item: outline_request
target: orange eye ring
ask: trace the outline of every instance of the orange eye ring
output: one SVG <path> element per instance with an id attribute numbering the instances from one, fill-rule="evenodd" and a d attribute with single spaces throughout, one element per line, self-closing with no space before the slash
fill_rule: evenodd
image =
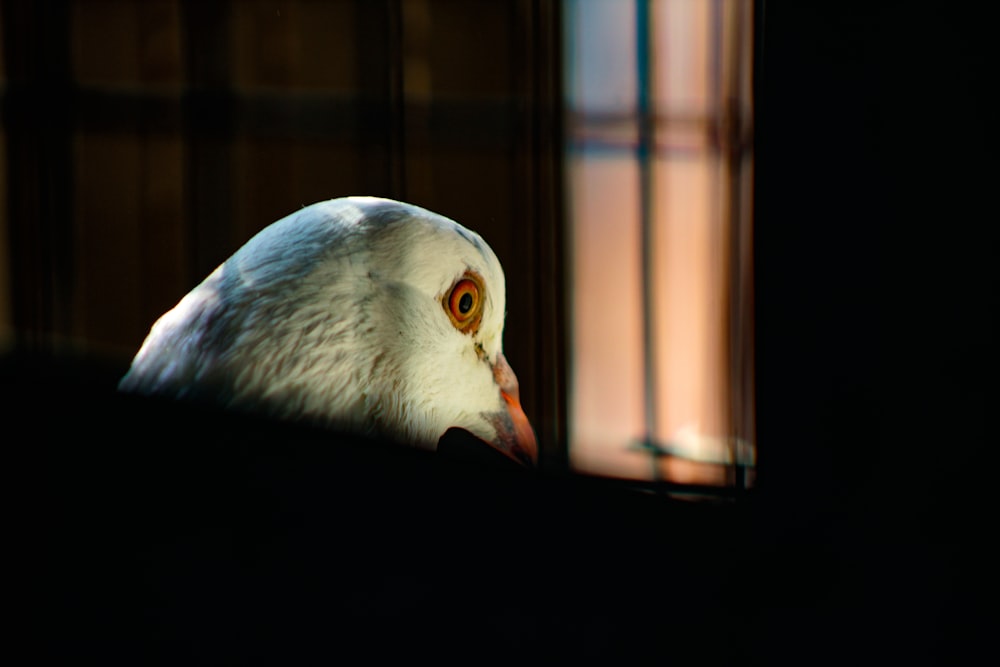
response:
<path id="1" fill-rule="evenodd" d="M 469 272 L 457 281 L 450 291 L 442 300 L 445 310 L 454 326 L 463 333 L 473 332 L 478 328 L 482 314 L 483 292 L 481 280 L 478 276 Z"/>

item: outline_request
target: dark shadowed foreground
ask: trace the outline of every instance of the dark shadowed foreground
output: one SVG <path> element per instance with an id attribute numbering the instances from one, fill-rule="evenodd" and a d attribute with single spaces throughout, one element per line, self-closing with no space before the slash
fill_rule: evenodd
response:
<path id="1" fill-rule="evenodd" d="M 542 478 L 452 433 L 438 455 L 301 427 L 114 393 L 114 374 L 23 360 L 6 364 L 3 398 L 23 430 L 18 447 L 29 459 L 23 502 L 28 514 L 32 615 L 41 652 L 67 658 L 119 658 L 132 664 L 234 662 L 270 655 L 284 660 L 300 654 L 394 656 L 535 654 L 606 655 L 659 652 L 670 637 L 710 657 L 739 655 L 749 637 L 732 598 L 748 593 L 731 587 L 734 508 L 690 506 L 578 479 Z M 700 546 L 696 552 L 679 548 L 696 534 Z"/>
<path id="2" fill-rule="evenodd" d="M 926 557 L 911 553 L 909 567 L 883 554 L 873 566 L 836 517 L 774 510 L 755 495 L 724 503 L 687 503 L 626 488 L 614 481 L 529 472 L 453 433 L 437 455 L 281 423 L 118 394 L 113 389 L 120 370 L 26 358 L 9 358 L 0 372 L 8 431 L 8 472 L 13 479 L 15 524 L 24 534 L 8 542 L 17 557 L 17 615 L 33 655 L 41 659 L 131 664 L 294 664 L 354 657 L 418 660 L 453 657 L 471 665 L 494 659 L 594 659 L 608 664 L 634 658 L 683 657 L 685 664 L 756 664 L 849 657 L 864 643 L 869 653 L 916 657 L 917 645 L 896 643 L 918 622 L 933 649 L 937 631 L 919 606 L 899 612 L 915 592 L 904 583 Z"/>

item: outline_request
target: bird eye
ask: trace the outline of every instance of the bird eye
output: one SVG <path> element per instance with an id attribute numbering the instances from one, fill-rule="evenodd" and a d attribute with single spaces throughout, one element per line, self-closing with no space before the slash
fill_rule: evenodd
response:
<path id="1" fill-rule="evenodd" d="M 443 301 L 445 309 L 454 326 L 463 333 L 473 332 L 477 329 L 481 318 L 482 304 L 482 298 L 481 279 L 470 272 L 458 281 L 454 285 Z"/>

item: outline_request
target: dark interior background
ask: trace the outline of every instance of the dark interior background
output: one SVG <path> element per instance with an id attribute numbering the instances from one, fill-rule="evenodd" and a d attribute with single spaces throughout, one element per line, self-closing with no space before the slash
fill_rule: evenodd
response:
<path id="1" fill-rule="evenodd" d="M 305 205 L 334 197 L 361 194 L 402 199 L 442 213 L 481 233 L 502 260 L 509 284 L 506 353 L 521 382 L 525 410 L 547 442 L 548 459 L 563 460 L 561 305 L 560 48 L 559 3 L 491 0 L 414 2 L 345 0 L 191 1 L 82 0 L 74 2 L 4 2 L 4 132 L 7 154 L 7 228 L 10 258 L 10 312 L 17 345 L 27 349 L 81 353 L 126 366 L 156 319 L 261 228 Z"/>
<path id="2" fill-rule="evenodd" d="M 254 231 L 300 204 L 355 190 L 411 199 L 480 230 L 497 251 L 510 275 L 509 357 L 526 385 L 526 410 L 548 443 L 561 442 L 561 356 L 558 3 L 428 1 L 429 19 L 404 2 L 180 3 L 77 2 L 21 3 L 2 3 L 4 84 L 2 102 L 12 318 L 19 344 L 4 362 L 5 447 L 14 483 L 18 565 L 9 572 L 29 586 L 19 616 L 35 649 L 73 659 L 98 655 L 106 662 L 248 662 L 263 655 L 432 655 L 621 659 L 678 655 L 710 664 L 792 664 L 874 660 L 923 664 L 969 663 L 988 649 L 992 528 L 996 387 L 996 112 L 990 96 L 997 52 L 987 8 L 922 3 L 757 3 L 755 279 L 758 458 L 757 490 L 732 503 L 690 504 L 553 473 L 530 475 L 371 447 L 314 447 L 316 434 L 120 398 L 107 391 L 121 352 L 139 343 L 150 321 Z M 433 96 L 406 87 L 405 67 L 431 71 Z M 51 336 L 85 346 L 83 358 L 45 355 Z M 237 41 L 242 60 L 224 56 Z"/>

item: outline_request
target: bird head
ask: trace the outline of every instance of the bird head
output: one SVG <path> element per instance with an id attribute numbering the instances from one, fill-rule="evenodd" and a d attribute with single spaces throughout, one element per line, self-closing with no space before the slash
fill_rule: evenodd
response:
<path id="1" fill-rule="evenodd" d="M 431 450 L 449 428 L 462 428 L 518 462 L 530 465 L 537 461 L 537 441 L 520 403 L 517 378 L 501 350 L 505 313 L 505 277 L 498 258 L 480 236 L 448 218 L 410 204 L 380 198 L 348 197 L 311 205 L 263 229 L 156 323 L 120 384 L 122 390 L 205 399 L 294 419 L 307 419 L 371 435 L 389 436 Z"/>

